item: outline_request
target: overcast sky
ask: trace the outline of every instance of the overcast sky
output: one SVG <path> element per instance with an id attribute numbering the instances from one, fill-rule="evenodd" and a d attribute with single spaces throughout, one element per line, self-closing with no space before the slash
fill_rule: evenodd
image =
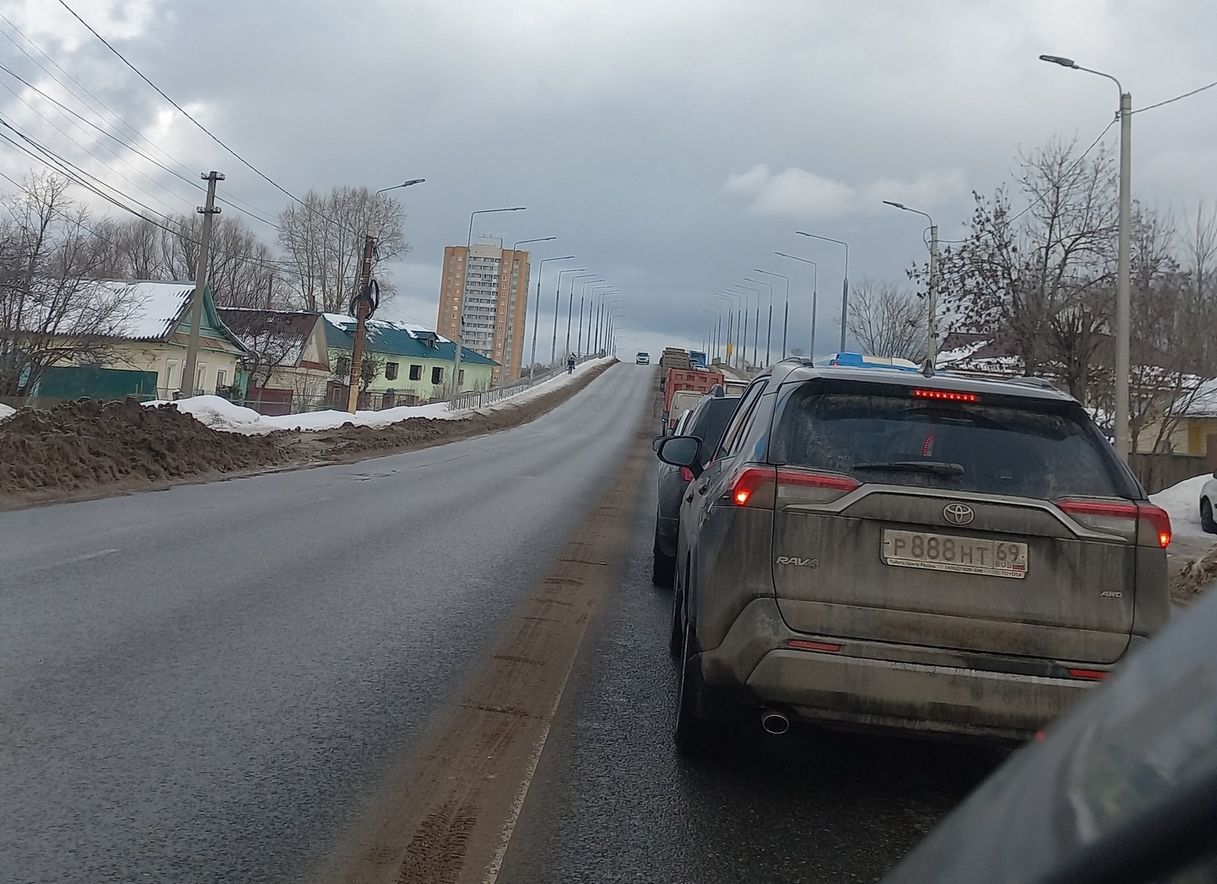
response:
<path id="1" fill-rule="evenodd" d="M 402 192 L 411 253 L 381 273 L 393 276 L 402 294 L 385 312 L 434 327 L 443 245 L 463 242 L 472 209 L 525 204 L 529 211 L 480 220 L 474 231 L 516 240 L 557 234 L 534 257 L 576 253 L 578 261 L 545 267 L 538 356 L 548 358 L 555 268 L 589 267 L 622 291 L 624 347 L 629 351 L 700 342 L 710 322 L 711 293 L 763 268 L 792 274 L 791 346 L 808 347 L 810 268 L 772 255 L 775 248 L 819 261 L 819 353 L 833 347 L 843 267 L 841 248 L 794 235 L 796 227 L 850 242 L 850 277 L 903 281 L 905 268 L 925 257 L 920 218 L 882 206 L 880 199 L 902 200 L 934 214 L 948 239 L 970 214 L 972 188 L 986 193 L 1010 177 L 1018 152 L 1060 135 L 1088 144 L 1111 119 L 1118 99 L 1110 81 L 1038 62 L 1039 52 L 1059 53 L 1118 76 L 1140 107 L 1217 79 L 1217 4 L 1209 0 L 1156 0 L 1152 3 L 979 0 L 816 2 L 812 0 L 514 0 L 510 3 L 389 0 L 69 0 L 72 6 L 164 90 L 237 151 L 295 194 L 342 184 L 382 187 L 416 176 L 428 182 Z M 223 190 L 275 216 L 286 199 L 174 112 L 65 12 L 56 0 L 9 1 L 0 10 L 67 70 L 191 169 L 225 171 Z M 1201 199 L 1217 200 L 1217 88 L 1134 118 L 1133 185 L 1137 197 L 1182 217 Z M 4 91 L 3 116 L 134 196 L 147 199 Z M 151 184 L 112 159 L 111 164 L 176 210 L 192 210 L 198 195 L 162 175 Z M 61 98 L 65 93 L 2 36 L 0 57 L 13 70 Z M 37 97 L 26 99 L 81 143 L 89 140 Z M 1 144 L 0 168 L 15 177 L 30 165 Z M 21 40 L 3 20 L 0 33 Z M 270 240 L 275 231 L 252 222 Z M 1106 138 L 1114 150 L 1118 126 Z"/>

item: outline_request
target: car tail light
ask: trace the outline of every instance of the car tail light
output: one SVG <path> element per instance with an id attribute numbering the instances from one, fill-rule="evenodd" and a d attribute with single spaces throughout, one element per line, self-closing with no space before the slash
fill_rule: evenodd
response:
<path id="1" fill-rule="evenodd" d="M 777 495 L 775 503 L 779 507 L 790 504 L 823 504 L 832 502 L 860 487 L 860 483 L 852 477 L 840 474 L 782 467 L 777 469 Z"/>
<path id="2" fill-rule="evenodd" d="M 681 467 L 679 473 L 681 480 L 687 484 L 694 480 L 694 475 L 689 467 Z"/>
<path id="3" fill-rule="evenodd" d="M 810 651 L 829 653 L 836 653 L 840 651 L 842 645 L 835 643 L 794 639 L 787 642 L 787 646 L 792 649 Z"/>
<path id="4" fill-rule="evenodd" d="M 972 393 L 933 389 L 915 388 L 911 394 L 914 398 L 929 400 L 975 403 L 980 401 L 979 395 Z"/>
<path id="5" fill-rule="evenodd" d="M 1085 680 L 1098 681 L 1105 679 L 1108 675 L 1108 671 L 1076 668 L 1071 668 L 1067 671 L 1072 678 Z"/>
<path id="6" fill-rule="evenodd" d="M 731 484 L 728 496 L 732 504 L 738 507 L 765 508 L 773 509 L 776 470 L 772 467 L 763 467 L 752 465 L 742 468 Z"/>
<path id="7" fill-rule="evenodd" d="M 1162 508 L 1148 504 L 1140 504 L 1128 501 L 1064 500 L 1057 503 L 1058 508 L 1093 530 L 1125 532 L 1135 531 L 1138 545 L 1163 549 L 1168 547 L 1173 536 L 1169 516 Z"/>

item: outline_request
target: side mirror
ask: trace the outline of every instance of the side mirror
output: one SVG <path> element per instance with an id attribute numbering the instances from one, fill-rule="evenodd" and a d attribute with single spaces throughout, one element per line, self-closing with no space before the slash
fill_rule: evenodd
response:
<path id="1" fill-rule="evenodd" d="M 658 452 L 661 444 L 666 437 L 666 433 L 653 436 L 651 445 L 653 451 Z"/>
<path id="2" fill-rule="evenodd" d="M 700 462 L 701 440 L 692 436 L 673 436 L 665 439 L 660 443 L 657 453 L 660 460 L 670 465 L 688 468 L 693 474 L 695 478 L 701 475 L 703 470 Z"/>

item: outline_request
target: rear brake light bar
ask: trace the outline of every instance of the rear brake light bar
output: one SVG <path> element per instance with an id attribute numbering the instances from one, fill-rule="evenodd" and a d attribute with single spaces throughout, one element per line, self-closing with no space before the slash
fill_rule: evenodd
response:
<path id="1" fill-rule="evenodd" d="M 787 646 L 792 649 L 830 653 L 836 653 L 840 651 L 841 645 L 837 643 L 823 642 L 806 640 L 792 639 L 787 642 Z"/>
<path id="2" fill-rule="evenodd" d="M 934 389 L 914 388 L 911 394 L 913 398 L 929 400 L 975 403 L 980 401 L 979 395 L 974 393 L 960 392 Z"/>
<path id="3" fill-rule="evenodd" d="M 860 487 L 860 483 L 852 477 L 843 475 L 782 469 L 777 470 L 777 480 L 780 485 L 788 485 L 806 487 L 823 488 L 845 492 L 850 492 Z"/>
<path id="4" fill-rule="evenodd" d="M 1173 533 L 1168 513 L 1160 507 L 1149 504 L 1140 504 L 1130 501 L 1065 500 L 1057 502 L 1058 509 L 1072 516 L 1111 518 L 1122 518 L 1137 522 L 1139 529 L 1146 528 L 1150 539 L 1145 539 L 1145 535 L 1138 530 L 1140 545 L 1151 546 L 1156 544 L 1159 548 L 1166 549 L 1172 540 Z"/>

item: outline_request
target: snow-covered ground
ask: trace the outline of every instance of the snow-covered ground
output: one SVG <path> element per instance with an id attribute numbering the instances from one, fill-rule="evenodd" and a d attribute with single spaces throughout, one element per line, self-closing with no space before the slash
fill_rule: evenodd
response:
<path id="1" fill-rule="evenodd" d="M 451 412 L 445 403 L 433 403 L 417 406 L 405 406 L 376 411 L 358 411 L 353 414 L 344 411 L 328 410 L 278 416 L 265 416 L 251 409 L 236 405 L 219 396 L 197 396 L 169 402 L 163 400 L 143 403 L 148 406 L 170 404 L 216 430 L 249 434 L 261 434 L 279 430 L 303 430 L 314 431 L 334 429 L 350 423 L 360 426 L 381 427 L 410 418 L 459 419 L 480 409 L 469 409 Z M 587 361 L 577 365 L 573 375 L 562 373 L 485 407 L 481 411 L 517 406 L 568 384 L 585 372 L 612 361 L 607 358 Z"/>
<path id="2" fill-rule="evenodd" d="M 0 403 L 0 422 L 10 417 L 15 413 L 15 409 L 5 404 Z"/>
<path id="3" fill-rule="evenodd" d="M 1165 509 L 1170 516 L 1173 533 L 1176 538 L 1193 538 L 1199 540 L 1207 539 L 1217 544 L 1217 537 L 1202 532 L 1199 516 L 1199 499 L 1201 490 L 1205 483 L 1211 480 L 1212 476 L 1206 473 L 1183 481 L 1171 487 L 1150 496 L 1151 502 Z"/>

